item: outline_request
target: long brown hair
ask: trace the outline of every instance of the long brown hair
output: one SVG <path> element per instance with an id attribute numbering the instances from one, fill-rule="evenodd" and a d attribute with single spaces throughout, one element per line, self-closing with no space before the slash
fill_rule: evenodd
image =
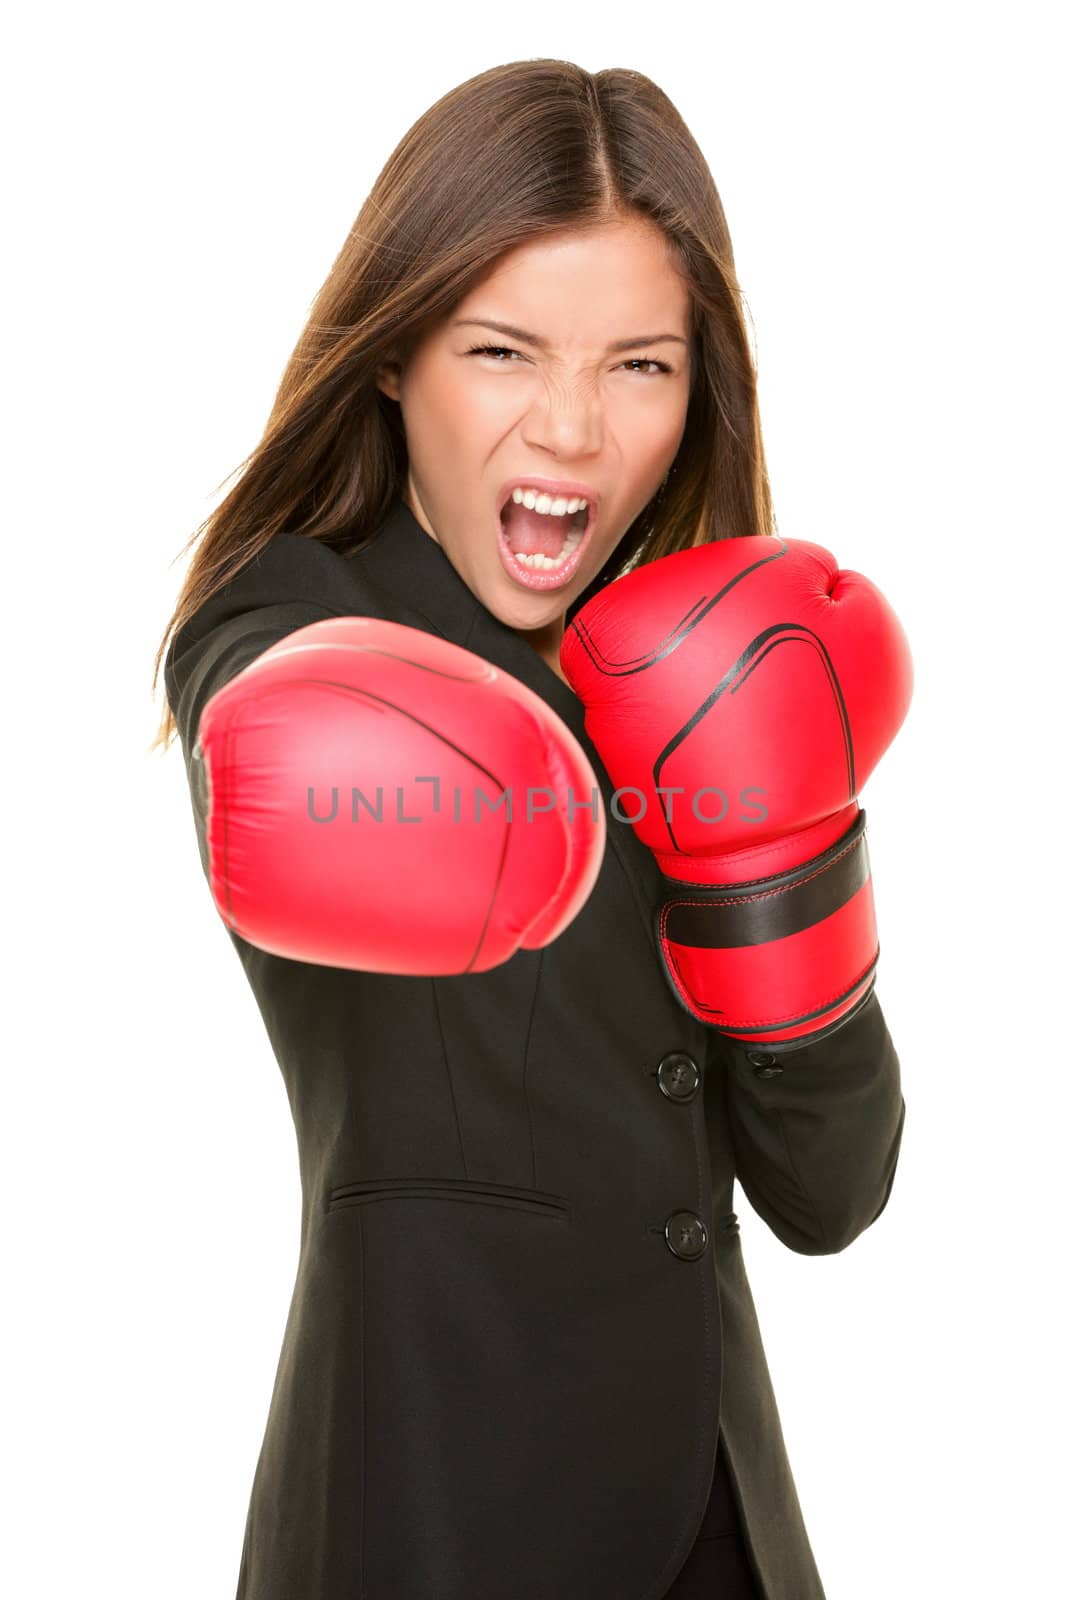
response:
<path id="1" fill-rule="evenodd" d="M 379 175 L 320 291 L 285 369 L 261 439 L 244 463 L 239 480 L 183 548 L 201 538 L 154 662 L 153 690 L 169 640 L 200 607 L 279 532 L 307 535 L 347 554 L 369 539 L 407 479 L 407 455 L 399 408 L 376 384 L 377 369 L 389 359 L 403 362 L 425 332 L 447 315 L 508 250 L 559 229 L 598 226 L 628 215 L 652 221 L 663 233 L 676 268 L 689 283 L 692 381 L 684 436 L 664 485 L 633 521 L 595 581 L 597 589 L 627 569 L 705 540 L 774 533 L 775 528 L 743 302 L 720 198 L 706 161 L 675 106 L 658 86 L 638 71 L 612 68 L 592 74 L 565 60 L 533 59 L 500 65 L 462 82 L 425 111 L 401 140 Z M 164 689 L 165 711 L 151 748 L 169 745 L 176 727 Z"/>

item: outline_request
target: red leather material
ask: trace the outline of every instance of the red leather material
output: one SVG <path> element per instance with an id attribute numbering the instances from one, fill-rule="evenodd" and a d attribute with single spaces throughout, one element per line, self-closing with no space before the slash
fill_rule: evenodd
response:
<path id="1" fill-rule="evenodd" d="M 481 972 L 556 938 L 580 911 L 598 875 L 606 842 L 602 806 L 589 806 L 597 780 L 579 742 L 547 703 L 522 683 L 469 651 L 418 629 L 379 619 L 347 617 L 320 621 L 294 631 L 257 657 L 208 701 L 200 718 L 197 744 L 207 780 L 211 894 L 226 924 L 247 941 L 274 954 L 324 965 L 414 976 Z"/>
<path id="2" fill-rule="evenodd" d="M 858 793 L 903 722 L 914 686 L 911 656 L 900 622 L 877 587 L 857 571 L 841 571 L 829 550 L 810 542 L 754 537 L 713 542 L 667 556 L 621 577 L 581 608 L 565 632 L 560 665 L 586 708 L 586 725 L 615 787 L 617 805 L 654 852 L 668 881 L 657 927 L 666 972 L 686 1009 L 723 1032 L 760 1042 L 805 1041 L 850 1013 L 873 984 L 878 942 Z"/>

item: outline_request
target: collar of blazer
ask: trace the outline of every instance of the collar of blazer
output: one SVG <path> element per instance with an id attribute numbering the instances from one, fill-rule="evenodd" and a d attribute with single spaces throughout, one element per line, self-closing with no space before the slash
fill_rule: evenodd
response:
<path id="1" fill-rule="evenodd" d="M 610 804 L 612 783 L 585 728 L 582 701 L 519 633 L 503 624 L 486 608 L 453 567 L 442 547 L 423 528 L 398 494 L 372 537 L 348 558 L 366 577 L 424 620 L 430 630 L 493 663 L 529 687 L 553 708 L 577 739 L 594 768 L 607 826 L 607 837 L 628 878 L 653 952 L 657 951 L 654 916 L 661 894 L 661 879 L 655 859 L 626 820 L 616 815 Z"/>

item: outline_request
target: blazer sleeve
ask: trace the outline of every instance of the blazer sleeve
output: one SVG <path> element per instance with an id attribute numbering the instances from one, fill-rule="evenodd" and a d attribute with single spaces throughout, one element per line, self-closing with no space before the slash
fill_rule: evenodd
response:
<path id="1" fill-rule="evenodd" d="M 753 1208 L 783 1243 L 800 1254 L 819 1255 L 841 1252 L 877 1219 L 887 1204 L 895 1177 L 905 1115 L 898 1057 L 873 987 L 860 1008 L 824 1040 L 779 1054 L 716 1034 L 714 1046 L 725 1068 L 727 1111 L 736 1154 L 738 1180 Z"/>
<path id="2" fill-rule="evenodd" d="M 165 657 L 164 680 L 185 761 L 202 864 L 208 872 L 206 837 L 206 787 L 200 765 L 194 754 L 200 717 L 209 699 L 264 651 L 291 632 L 327 617 L 354 614 L 351 604 L 345 609 L 347 569 L 341 557 L 307 536 L 280 534 L 194 613 L 175 634 Z"/>

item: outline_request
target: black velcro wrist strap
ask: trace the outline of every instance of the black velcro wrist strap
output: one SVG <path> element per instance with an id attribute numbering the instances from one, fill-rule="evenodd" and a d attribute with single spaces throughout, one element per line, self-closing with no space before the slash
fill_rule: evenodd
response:
<path id="1" fill-rule="evenodd" d="M 767 944 L 819 924 L 848 902 L 871 876 L 866 837 L 866 812 L 861 809 L 846 834 L 818 856 L 787 871 L 740 883 L 711 887 L 669 878 L 661 932 L 669 942 L 693 948 L 723 949 Z M 670 904 L 673 894 L 679 897 L 678 905 Z"/>

